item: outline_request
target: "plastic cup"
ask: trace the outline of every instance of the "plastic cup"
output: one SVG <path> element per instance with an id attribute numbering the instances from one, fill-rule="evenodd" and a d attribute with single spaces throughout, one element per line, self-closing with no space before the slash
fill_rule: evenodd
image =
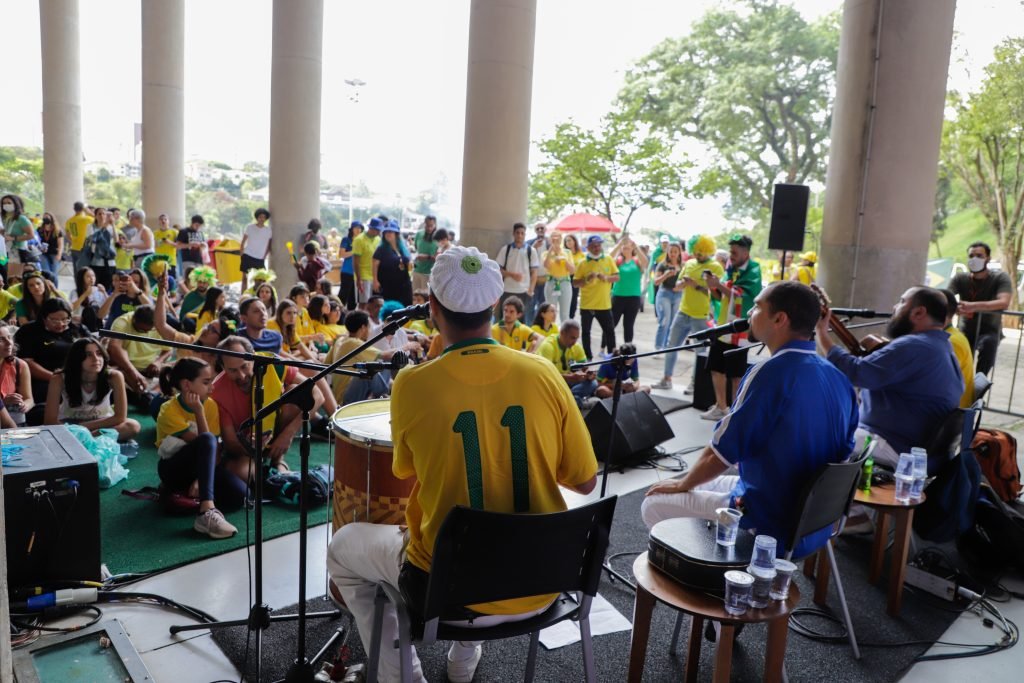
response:
<path id="1" fill-rule="evenodd" d="M 746 613 L 748 608 L 748 602 L 755 579 L 749 573 L 733 570 L 725 573 L 725 602 L 724 607 L 726 612 L 733 615 L 741 615 Z"/>
<path id="2" fill-rule="evenodd" d="M 774 569 L 776 557 L 777 542 L 775 538 L 767 535 L 756 535 L 753 556 L 751 564 L 756 567 L 768 570 Z"/>
<path id="3" fill-rule="evenodd" d="M 915 499 L 921 499 L 928 474 L 928 459 L 927 450 L 916 447 L 912 449 L 914 482 L 912 486 L 911 497 Z"/>
<path id="4" fill-rule="evenodd" d="M 790 561 L 783 559 L 776 559 L 775 564 L 776 574 L 772 582 L 769 597 L 774 600 L 787 600 L 793 575 L 797 568 L 796 564 Z"/>
<path id="5" fill-rule="evenodd" d="M 737 538 L 742 512 L 732 508 L 716 508 L 717 524 L 716 540 L 717 544 L 724 546 L 734 546 Z"/>
<path id="6" fill-rule="evenodd" d="M 913 477 L 914 473 L 914 456 L 910 453 L 900 453 L 895 470 L 895 475 L 901 475 Z"/>
<path id="7" fill-rule="evenodd" d="M 754 579 L 748 603 L 751 608 L 760 609 L 768 606 L 770 598 L 770 592 L 772 584 L 777 573 L 773 566 L 771 569 L 765 569 L 751 565 L 747 567 L 747 572 Z"/>
<path id="8" fill-rule="evenodd" d="M 902 504 L 909 504 L 913 488 L 915 478 L 911 475 L 897 474 L 895 477 L 895 501 Z"/>

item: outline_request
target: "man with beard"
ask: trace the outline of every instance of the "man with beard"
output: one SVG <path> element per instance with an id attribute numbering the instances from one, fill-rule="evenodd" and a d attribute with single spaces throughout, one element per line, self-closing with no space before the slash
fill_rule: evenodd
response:
<path id="1" fill-rule="evenodd" d="M 946 416 L 958 406 L 965 384 L 945 330 L 947 306 L 945 296 L 938 290 L 927 287 L 912 287 L 903 294 L 888 325 L 887 333 L 892 341 L 862 357 L 854 356 L 835 344 L 828 335 L 828 316 L 821 317 L 817 325 L 818 339 L 829 360 L 861 391 L 860 423 L 856 434 L 858 451 L 869 434 L 878 444 L 874 452 L 874 461 L 894 470 L 900 452 L 907 452 L 914 446 L 925 446 L 930 436 Z"/>

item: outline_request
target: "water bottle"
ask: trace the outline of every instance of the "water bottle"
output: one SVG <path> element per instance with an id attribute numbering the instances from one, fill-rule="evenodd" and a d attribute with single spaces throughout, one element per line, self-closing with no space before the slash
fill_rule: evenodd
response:
<path id="1" fill-rule="evenodd" d="M 120 451 L 121 455 L 130 460 L 138 456 L 139 452 L 139 445 L 137 441 L 133 440 L 128 441 L 120 444 Z"/>
<path id="2" fill-rule="evenodd" d="M 911 498 L 916 499 L 920 499 L 922 495 L 927 478 L 928 462 L 928 456 L 926 450 L 920 447 L 914 447 L 910 449 L 914 459 L 913 472 L 913 483 L 911 489 Z"/>

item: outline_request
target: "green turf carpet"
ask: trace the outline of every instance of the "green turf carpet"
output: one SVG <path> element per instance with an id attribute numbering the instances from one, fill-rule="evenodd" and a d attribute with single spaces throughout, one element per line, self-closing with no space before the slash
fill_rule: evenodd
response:
<path id="1" fill-rule="evenodd" d="M 230 539 L 215 540 L 194 531 L 192 515 L 165 515 L 159 504 L 122 495 L 122 490 L 160 485 L 157 470 L 158 455 L 155 446 L 155 423 L 151 418 L 133 411 L 131 416 L 142 423 L 142 431 L 137 440 L 140 445 L 140 454 L 126 465 L 130 473 L 127 479 L 100 493 L 102 560 L 112 573 L 157 571 L 185 564 L 240 548 L 245 546 L 245 510 L 226 513 L 227 518 L 240 532 Z M 298 506 L 275 503 L 264 506 L 263 531 L 265 540 L 299 530 Z M 313 440 L 311 444 L 310 466 L 332 462 L 329 443 Z M 313 508 L 309 517 L 310 525 L 325 523 L 330 504 Z M 292 470 L 299 470 L 299 439 L 296 438 L 286 458 Z M 250 512 L 250 529 L 255 532 L 253 518 Z"/>

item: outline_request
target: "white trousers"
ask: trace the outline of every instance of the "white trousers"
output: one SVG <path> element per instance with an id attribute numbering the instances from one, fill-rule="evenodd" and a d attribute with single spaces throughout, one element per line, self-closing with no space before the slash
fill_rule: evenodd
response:
<path id="1" fill-rule="evenodd" d="M 740 479 L 736 474 L 718 477 L 687 492 L 682 493 L 660 494 L 648 496 L 644 499 L 641 508 L 642 519 L 647 527 L 651 528 L 657 523 L 666 519 L 681 517 L 692 517 L 712 520 L 716 519 L 715 509 L 729 506 L 730 493 Z"/>
<path id="2" fill-rule="evenodd" d="M 397 587 L 401 566 L 404 560 L 404 534 L 398 526 L 366 523 L 351 523 L 344 526 L 334 535 L 328 549 L 327 558 L 328 571 L 354 618 L 365 651 L 369 653 L 373 630 L 374 604 L 377 583 L 384 581 Z M 379 680 L 389 683 L 400 680 L 400 655 L 395 643 L 398 637 L 398 619 L 394 607 L 387 603 L 384 610 L 379 669 Z M 546 606 L 540 610 L 516 615 L 490 615 L 476 618 L 471 622 L 445 622 L 463 627 L 484 628 L 503 623 L 527 619 L 546 610 Z M 454 662 L 467 660 L 474 656 L 478 642 L 456 642 L 452 643 L 447 659 Z M 414 647 L 412 657 L 414 681 L 425 681 L 419 660 Z"/>

